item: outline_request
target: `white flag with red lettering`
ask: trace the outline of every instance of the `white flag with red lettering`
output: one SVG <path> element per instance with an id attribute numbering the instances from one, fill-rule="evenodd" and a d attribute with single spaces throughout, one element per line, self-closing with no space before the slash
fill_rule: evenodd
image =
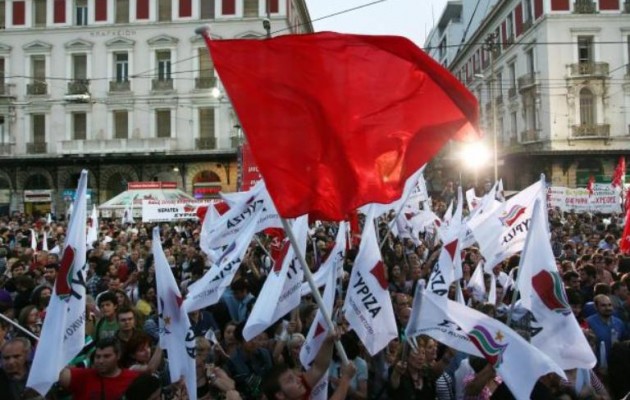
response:
<path id="1" fill-rule="evenodd" d="M 264 284 L 243 330 L 243 336 L 248 342 L 292 310 L 299 306 L 301 299 L 301 289 L 304 273 L 299 260 L 290 242 L 286 240 L 278 260 L 274 260 L 274 265 Z M 304 256 L 306 248 L 308 229 L 308 215 L 295 219 L 292 228 L 298 244 L 299 252 Z"/>
<path id="2" fill-rule="evenodd" d="M 159 227 L 155 226 L 153 230 L 152 248 L 155 266 L 156 291 L 158 299 L 158 307 L 160 347 L 168 352 L 168 365 L 171 381 L 176 383 L 183 375 L 185 382 L 189 399 L 195 400 L 197 392 L 195 361 L 196 346 L 194 333 L 192 329 L 188 315 L 183 306 L 183 300 L 174 277 L 162 248 Z"/>
<path id="3" fill-rule="evenodd" d="M 518 282 L 517 287 L 521 294 L 521 305 L 532 312 L 533 316 L 531 343 L 546 354 L 565 370 L 577 368 L 592 369 L 596 363 L 596 358 L 572 311 L 567 299 L 562 279 L 558 271 L 552 249 L 545 210 L 545 205 L 538 200 L 535 204 L 526 243 L 521 258 L 521 263 L 518 273 Z"/>
<path id="4" fill-rule="evenodd" d="M 40 338 L 26 385 L 44 396 L 58 379 L 61 370 L 80 352 L 84 345 L 85 330 L 86 292 L 85 282 L 86 272 L 86 204 L 87 171 L 83 170 L 80 177 L 76 194 L 73 204 L 73 212 L 68 228 L 66 240 L 54 289 L 47 310 L 42 329 Z"/>
<path id="5" fill-rule="evenodd" d="M 385 273 L 385 266 L 381 258 L 373 220 L 373 212 L 369 211 L 367 216 L 362 235 L 362 239 L 352 272 L 343 308 L 344 314 L 351 327 L 357 334 L 370 354 L 374 355 L 382 349 L 393 339 L 397 337 L 397 328 Z"/>

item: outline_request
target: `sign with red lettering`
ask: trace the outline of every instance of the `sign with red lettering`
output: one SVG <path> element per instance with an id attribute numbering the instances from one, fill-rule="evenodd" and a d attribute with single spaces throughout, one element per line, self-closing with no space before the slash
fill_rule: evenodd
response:
<path id="1" fill-rule="evenodd" d="M 255 185 L 262 177 L 256 165 L 252 154 L 250 145 L 246 142 L 244 142 L 241 147 L 241 184 L 239 190 L 242 191 L 247 191 Z"/>
<path id="2" fill-rule="evenodd" d="M 606 214 L 621 212 L 621 198 L 617 192 L 612 188 L 610 184 L 595 184 L 593 193 L 591 196 L 586 188 L 578 188 L 576 189 L 556 186 L 547 188 L 547 204 L 549 208 L 553 208 L 557 207 L 562 211 L 589 212 L 598 212 Z"/>
<path id="3" fill-rule="evenodd" d="M 147 181 L 143 182 L 128 182 L 128 190 L 132 190 L 155 189 L 177 189 L 177 182 L 169 182 Z"/>

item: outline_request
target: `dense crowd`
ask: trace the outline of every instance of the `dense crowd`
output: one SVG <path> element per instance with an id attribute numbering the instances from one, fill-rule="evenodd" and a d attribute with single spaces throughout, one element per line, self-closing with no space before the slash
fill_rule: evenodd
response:
<path id="1" fill-rule="evenodd" d="M 296 399 L 307 398 L 322 374 L 329 374 L 329 398 L 370 399 L 468 399 L 511 398 L 505 385 L 485 360 L 461 354 L 428 337 L 419 337 L 415 349 L 408 346 L 403 333 L 410 316 L 412 295 L 419 280 L 427 280 L 438 257 L 440 246 L 434 235 L 423 235 L 418 246 L 410 240 L 401 240 L 390 231 L 392 214 L 379 218 L 379 238 L 385 238 L 382 254 L 400 336 L 374 357 L 369 355 L 340 312 L 357 247 L 348 250 L 345 257 L 342 291 L 338 293 L 333 315 L 339 331 L 329 337 L 309 372 L 300 364 L 299 353 L 318 308 L 310 295 L 304 297 L 299 308 L 249 342 L 243 339 L 243 327 L 272 266 L 273 238 L 261 232 L 253 243 L 230 286 L 217 304 L 189 314 L 196 341 L 197 399 Z M 187 398 L 183 383 L 169 380 L 168 355 L 160 349 L 155 270 L 151 248 L 151 224 L 123 224 L 114 220 L 100 222 L 99 238 L 88 251 L 86 347 L 60 375 L 59 381 L 45 397 L 53 399 L 130 399 Z M 532 398 L 595 399 L 621 398 L 630 392 L 627 372 L 630 368 L 630 259 L 620 254 L 619 243 L 624 222 L 622 216 L 581 214 L 548 210 L 552 246 L 571 307 L 600 362 L 593 370 L 567 370 L 567 382 L 551 375 L 539 380 Z M 0 400 L 42 398 L 25 386 L 34 352 L 39 351 L 38 339 L 59 267 L 59 251 L 65 241 L 66 223 L 21 215 L 0 218 L 0 312 L 23 329 L 0 318 L 0 346 L 3 366 L 0 370 Z M 161 224 L 162 246 L 182 294 L 212 266 L 199 245 L 201 227 L 197 221 Z M 517 254 L 496 267 L 484 278 L 497 281 L 496 303 L 487 303 L 487 293 L 474 293 L 467 285 L 481 257 L 477 247 L 464 249 L 462 287 L 466 303 L 505 322 L 510 309 L 515 271 L 520 261 Z M 332 222 L 313 226 L 305 259 L 315 272 L 332 248 L 337 227 Z M 451 193 L 447 188 L 432 201 L 435 213 L 443 216 Z M 351 363 L 343 366 L 332 345 L 334 338 L 341 341 Z M 513 318 L 523 336 L 530 334 L 526 317 Z M 31 228 L 38 233 L 37 249 L 31 248 Z M 46 246 L 41 242 L 44 230 L 48 233 Z"/>

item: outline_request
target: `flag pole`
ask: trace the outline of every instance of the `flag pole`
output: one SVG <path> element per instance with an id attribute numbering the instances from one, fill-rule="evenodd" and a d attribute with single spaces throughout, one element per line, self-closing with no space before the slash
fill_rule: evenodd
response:
<path id="1" fill-rule="evenodd" d="M 296 239 L 290 226 L 285 218 L 281 217 L 280 219 L 286 234 L 301 265 L 304 272 L 304 275 L 311 289 L 312 295 L 318 306 L 330 329 L 334 332 L 335 326 L 324 304 L 318 288 L 315 283 L 311 272 L 305 260 L 304 256 L 300 251 Z M 348 365 L 349 361 L 347 355 L 340 341 L 335 339 L 335 344 L 338 354 L 344 365 Z"/>
<path id="2" fill-rule="evenodd" d="M 7 317 L 1 313 L 0 314 L 0 318 L 1 318 L 12 325 L 20 330 L 32 338 L 38 341 L 39 341 L 39 337 L 38 337 L 31 332 L 24 328 L 20 325 Z"/>

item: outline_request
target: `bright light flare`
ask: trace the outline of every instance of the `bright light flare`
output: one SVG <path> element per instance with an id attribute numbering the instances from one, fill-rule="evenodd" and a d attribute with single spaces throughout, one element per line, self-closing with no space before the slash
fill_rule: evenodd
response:
<path id="1" fill-rule="evenodd" d="M 480 141 L 472 142 L 464 145 L 460 153 L 460 157 L 462 161 L 468 168 L 476 170 L 488 163 L 491 157 L 491 153 L 485 144 Z"/>

